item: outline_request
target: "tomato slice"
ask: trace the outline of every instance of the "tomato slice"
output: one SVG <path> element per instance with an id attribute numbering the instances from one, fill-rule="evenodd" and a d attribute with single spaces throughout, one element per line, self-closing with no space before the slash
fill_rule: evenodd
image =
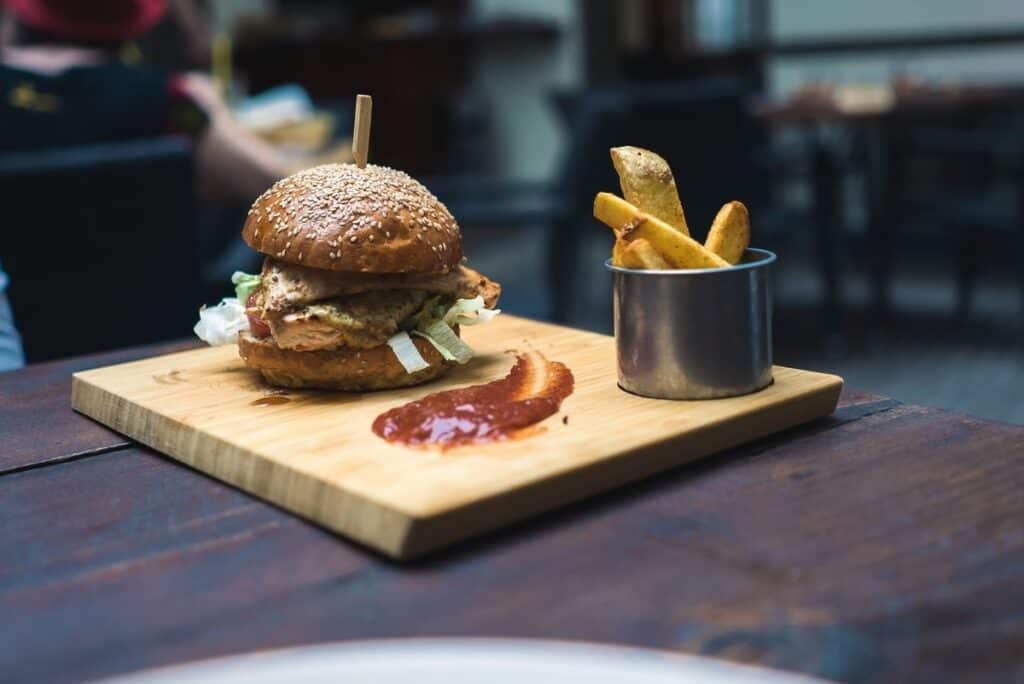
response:
<path id="1" fill-rule="evenodd" d="M 262 320 L 254 316 L 248 315 L 250 326 L 250 331 L 252 335 L 258 338 L 264 338 L 272 336 L 269 326 Z"/>
<path id="2" fill-rule="evenodd" d="M 265 338 L 271 336 L 271 331 L 268 325 L 261 319 L 250 314 L 246 314 L 250 325 L 250 331 L 252 335 L 258 338 Z M 250 307 L 254 306 L 254 300 L 255 294 L 250 294 L 245 306 Z"/>

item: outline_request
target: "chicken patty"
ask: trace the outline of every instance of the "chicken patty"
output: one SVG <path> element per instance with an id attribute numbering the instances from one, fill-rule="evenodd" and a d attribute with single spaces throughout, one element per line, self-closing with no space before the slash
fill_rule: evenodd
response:
<path id="1" fill-rule="evenodd" d="M 342 347 L 369 349 L 383 344 L 398 331 L 401 323 L 419 312 L 432 296 L 423 290 L 382 290 L 323 300 L 271 318 L 267 322 L 278 347 L 300 351 L 309 351 Z"/>
<path id="2" fill-rule="evenodd" d="M 283 262 L 267 257 L 261 273 L 262 289 L 260 305 L 263 317 L 330 298 L 378 291 L 413 290 L 450 294 L 458 298 L 472 298 L 478 295 L 483 297 L 487 307 L 493 308 L 500 295 L 500 285 L 464 265 L 445 274 L 381 274 L 338 272 L 311 268 Z"/>

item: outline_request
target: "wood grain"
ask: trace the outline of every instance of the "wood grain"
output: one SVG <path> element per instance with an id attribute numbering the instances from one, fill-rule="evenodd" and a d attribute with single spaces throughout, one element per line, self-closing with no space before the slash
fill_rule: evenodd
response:
<path id="1" fill-rule="evenodd" d="M 745 397 L 699 402 L 656 401 L 625 393 L 616 386 L 612 338 L 508 316 L 466 334 L 482 355 L 431 386 L 367 394 L 293 392 L 284 404 L 264 405 L 266 388 L 240 361 L 233 346 L 203 349 L 75 374 L 72 391 L 74 408 L 157 450 L 397 558 L 417 556 L 459 539 L 825 415 L 835 409 L 841 378 L 777 367 L 772 387 Z M 576 390 L 563 404 L 563 414 L 548 420 L 529 438 L 439 452 L 388 445 L 369 431 L 374 418 L 387 409 L 433 391 L 502 377 L 513 357 L 499 351 L 511 345 L 533 348 L 568 365 L 576 377 Z"/>
<path id="2" fill-rule="evenodd" d="M 45 463 L 79 457 L 127 445 L 126 438 L 99 424 L 69 410 L 67 398 L 70 392 L 71 376 L 74 372 L 194 347 L 197 343 L 178 341 L 164 344 L 147 346 L 33 365 L 20 370 L 0 373 L 0 474 Z"/>
<path id="3" fill-rule="evenodd" d="M 69 682 L 222 654 L 342 639 L 459 635 L 576 639 L 672 649 L 786 668 L 845 682 L 1018 681 L 1024 649 L 1024 496 L 1024 428 L 876 400 L 852 405 L 833 415 L 444 551 L 400 567 L 270 506 L 144 449 L 125 449 L 0 478 L 0 615 L 0 670 L 9 681 Z"/>

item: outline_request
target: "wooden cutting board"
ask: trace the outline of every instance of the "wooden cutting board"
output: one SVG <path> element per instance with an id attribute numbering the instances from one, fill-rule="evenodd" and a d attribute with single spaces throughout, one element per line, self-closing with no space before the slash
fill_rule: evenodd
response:
<path id="1" fill-rule="evenodd" d="M 234 345 L 193 350 L 77 373 L 72 377 L 73 408 L 171 457 L 396 558 L 410 558 L 507 523 L 831 413 L 836 405 L 843 381 L 837 376 L 776 367 L 773 386 L 749 396 L 705 401 L 670 401 L 641 398 L 622 391 L 616 384 L 614 341 L 610 337 L 504 315 L 487 325 L 464 329 L 464 336 L 479 354 L 472 362 L 425 386 L 366 394 L 290 391 L 287 396 L 273 394 L 257 374 L 244 366 Z M 536 433 L 520 439 L 441 452 L 394 446 L 373 435 L 370 423 L 383 411 L 440 390 L 503 378 L 514 361 L 512 350 L 535 350 L 570 367 L 577 381 L 574 393 L 563 403 L 561 412 L 543 422 Z"/>

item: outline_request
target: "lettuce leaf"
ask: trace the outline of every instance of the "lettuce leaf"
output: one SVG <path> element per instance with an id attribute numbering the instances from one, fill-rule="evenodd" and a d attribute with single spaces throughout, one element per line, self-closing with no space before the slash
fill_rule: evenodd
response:
<path id="1" fill-rule="evenodd" d="M 429 365 L 419 352 L 408 333 L 404 331 L 400 331 L 387 340 L 387 343 L 407 372 L 411 374 L 429 367 Z"/>
<path id="2" fill-rule="evenodd" d="M 213 307 L 201 307 L 199 313 L 199 321 L 194 327 L 195 334 L 203 341 L 213 346 L 235 343 L 240 332 L 249 330 L 249 321 L 246 315 L 244 306 L 235 298 L 224 298 L 219 304 Z"/>
<path id="3" fill-rule="evenodd" d="M 456 361 L 454 354 L 431 337 L 423 332 L 416 330 L 414 330 L 409 333 L 410 335 L 422 338 L 428 341 L 441 355 L 446 361 Z"/>
<path id="4" fill-rule="evenodd" d="M 247 302 L 249 297 L 260 284 L 262 278 L 258 275 L 247 274 L 240 271 L 235 271 L 231 277 L 231 281 L 235 286 L 236 299 L 244 306 Z"/>
<path id="5" fill-rule="evenodd" d="M 410 332 L 418 328 L 422 325 L 427 325 L 434 320 L 443 316 L 447 309 L 445 303 L 446 295 L 435 295 L 426 301 L 419 311 L 416 312 L 400 323 L 399 328 L 405 331 Z"/>
<path id="6" fill-rule="evenodd" d="M 491 320 L 501 311 L 486 309 L 481 295 L 471 299 L 459 299 L 446 309 L 443 296 L 436 296 L 427 302 L 418 314 L 403 322 L 400 331 L 388 339 L 387 343 L 407 372 L 412 373 L 426 369 L 429 365 L 416 348 L 410 334 L 426 339 L 447 361 L 465 364 L 473 357 L 473 350 L 457 336 L 453 328 L 457 325 L 477 325 Z M 260 285 L 261 276 L 235 271 L 230 279 L 235 286 L 236 297 L 224 299 L 214 307 L 200 309 L 200 319 L 194 328 L 195 334 L 210 345 L 230 344 L 236 342 L 238 333 L 251 329 L 245 311 L 245 305 L 253 291 Z"/>
<path id="7" fill-rule="evenodd" d="M 459 325 L 475 325 L 489 322 L 499 313 L 501 309 L 486 309 L 482 296 L 479 295 L 472 299 L 459 299 L 448 309 L 443 318 L 444 322 L 450 326 Z"/>
<path id="8" fill-rule="evenodd" d="M 439 351 L 446 360 L 455 361 L 461 365 L 467 363 L 473 356 L 473 350 L 455 334 L 454 330 L 442 320 L 436 320 L 424 330 L 415 330 L 412 334 L 425 338 Z"/>
<path id="9" fill-rule="evenodd" d="M 250 324 L 245 312 L 245 305 L 250 295 L 260 285 L 260 276 L 237 271 L 230 276 L 235 288 L 236 297 L 222 299 L 220 303 L 213 307 L 200 307 L 199 320 L 193 329 L 196 335 L 205 342 L 214 346 L 237 342 L 238 333 L 250 330 Z"/>
<path id="10" fill-rule="evenodd" d="M 482 297 L 478 296 L 472 299 L 459 299 L 446 310 L 433 302 L 422 310 L 415 320 L 415 327 L 408 330 L 409 334 L 426 339 L 442 356 L 445 360 L 463 364 L 467 363 L 473 356 L 473 349 L 459 338 L 453 329 L 454 325 L 476 325 L 489 321 L 501 311 L 486 309 Z"/>

